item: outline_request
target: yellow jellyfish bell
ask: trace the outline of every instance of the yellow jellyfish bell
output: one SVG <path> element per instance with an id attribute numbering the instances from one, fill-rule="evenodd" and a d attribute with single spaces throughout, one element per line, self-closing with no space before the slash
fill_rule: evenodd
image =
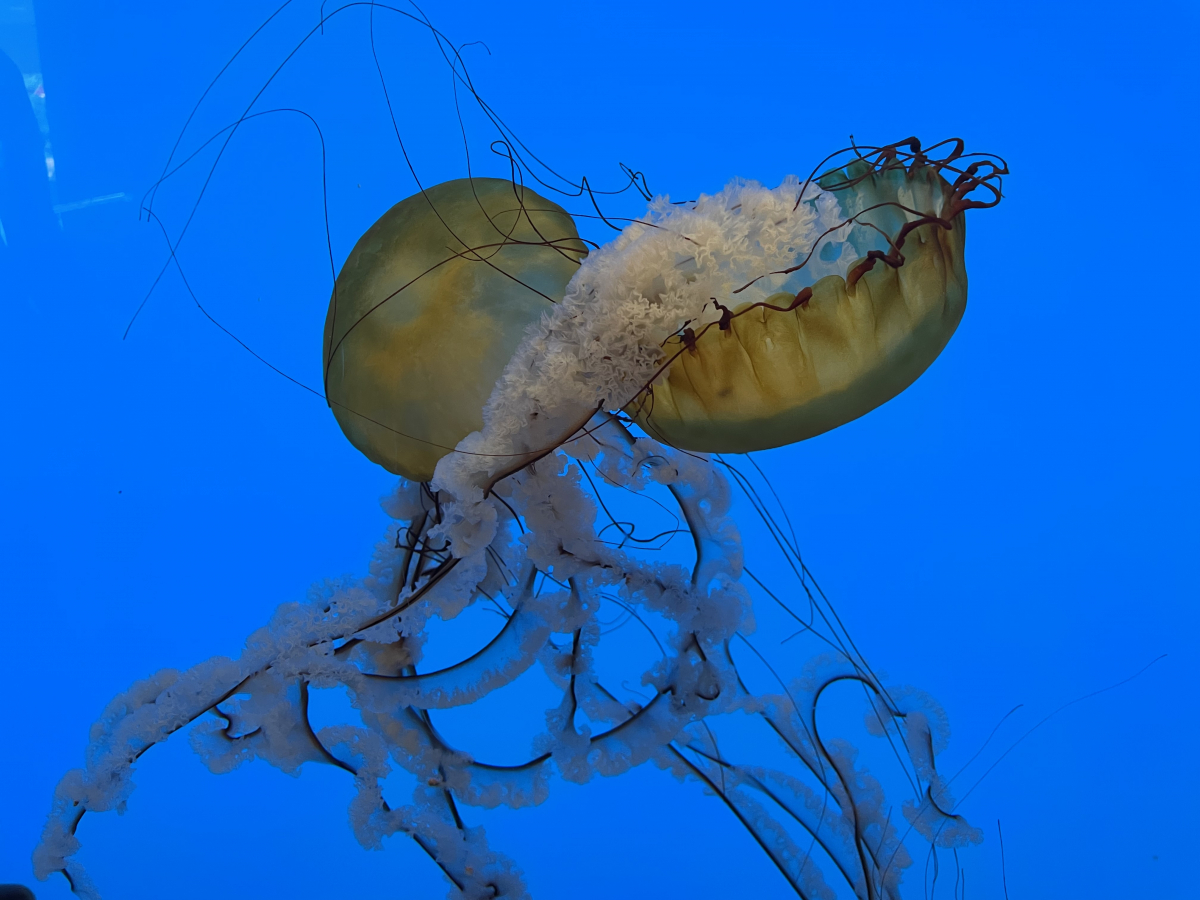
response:
<path id="1" fill-rule="evenodd" d="M 821 177 L 819 185 L 834 194 L 862 232 L 883 247 L 849 264 L 845 275 L 829 275 L 796 293 L 777 293 L 756 304 L 727 305 L 719 324 L 669 339 L 664 346 L 669 362 L 663 377 L 627 408 L 649 435 L 682 449 L 710 452 L 747 452 L 780 446 L 816 436 L 862 416 L 902 392 L 923 373 L 944 348 L 960 322 L 967 302 L 964 208 L 986 204 L 960 200 L 966 192 L 947 182 L 936 166 L 915 163 L 910 169 L 897 162 L 877 168 L 861 161 Z"/>
<path id="2" fill-rule="evenodd" d="M 326 321 L 323 352 L 326 396 L 341 428 L 354 446 L 387 470 L 418 482 L 431 479 L 437 461 L 482 424 L 482 409 L 494 385 L 524 335 L 525 328 L 560 299 L 586 250 L 569 215 L 558 205 L 508 180 L 477 178 L 445 182 L 401 201 L 384 214 L 357 242 L 337 278 Z"/>

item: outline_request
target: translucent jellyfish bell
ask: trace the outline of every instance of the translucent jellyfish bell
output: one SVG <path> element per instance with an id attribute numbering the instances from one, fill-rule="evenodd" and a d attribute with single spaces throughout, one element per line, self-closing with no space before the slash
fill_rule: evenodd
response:
<path id="1" fill-rule="evenodd" d="M 798 277 L 832 259 L 838 271 L 796 290 L 776 292 L 762 301 L 723 306 L 722 318 L 699 333 L 686 329 L 663 344 L 670 363 L 663 376 L 628 408 L 647 433 L 676 447 L 695 451 L 742 452 L 771 448 L 813 437 L 866 414 L 910 386 L 941 352 L 959 324 L 966 306 L 965 209 L 989 204 L 962 198 L 981 182 L 973 170 L 952 184 L 941 175 L 946 161 L 930 164 L 916 147 L 908 167 L 890 154 L 873 163 L 861 158 L 818 179 L 817 186 L 837 200 L 845 225 L 822 236 L 816 246 L 796 247 L 797 264 L 772 275 Z M 807 184 L 796 205 L 817 205 L 820 192 Z"/>
<path id="2" fill-rule="evenodd" d="M 558 205 L 505 179 L 477 178 L 443 182 L 391 207 L 358 241 L 337 278 L 325 326 L 324 354 L 326 393 L 337 420 L 350 441 L 371 460 L 415 482 L 431 479 L 436 462 L 468 434 L 482 427 L 481 410 L 496 381 L 523 336 L 524 328 L 558 300 L 586 250 L 569 215 Z"/>

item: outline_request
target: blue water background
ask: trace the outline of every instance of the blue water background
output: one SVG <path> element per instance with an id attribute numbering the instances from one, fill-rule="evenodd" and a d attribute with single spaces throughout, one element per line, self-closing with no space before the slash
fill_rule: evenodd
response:
<path id="1" fill-rule="evenodd" d="M 967 317 L 947 350 L 915 386 L 879 410 L 828 435 L 759 456 L 791 511 L 807 560 L 873 665 L 936 696 L 952 718 L 951 771 L 971 756 L 1009 709 L 1024 704 L 999 732 L 987 764 L 1050 711 L 1159 662 L 1128 684 L 1065 709 L 1028 737 L 977 787 L 962 812 L 986 832 L 986 843 L 963 858 L 972 900 L 1015 898 L 1194 898 L 1197 779 L 1197 503 L 1196 77 L 1197 13 L 1193 4 L 685 4 L 616 0 L 602 5 L 431 3 L 426 11 L 465 51 L 478 88 L 545 161 L 602 187 L 619 182 L 618 161 L 645 171 L 651 189 L 685 200 L 740 175 L 773 185 L 847 142 L 964 136 L 970 148 L 1004 154 L 1014 171 L 998 209 L 969 214 Z M 58 777 L 82 763 L 88 728 L 110 697 L 157 669 L 235 653 L 276 607 L 325 577 L 361 572 L 386 523 L 376 501 L 394 482 L 346 443 L 324 403 L 265 368 L 199 313 L 174 270 L 167 273 L 125 341 L 121 334 L 167 257 L 159 227 L 138 220 L 138 198 L 154 182 L 191 107 L 229 56 L 275 7 L 257 0 L 108 4 L 39 0 L 36 15 L 61 222 L 29 248 L 5 251 L 0 287 L 6 355 L 0 551 L 4 570 L 0 792 L 0 881 L 30 882 L 43 900 L 68 897 L 63 879 L 33 884 L 29 861 Z M 208 774 L 180 736 L 143 758 L 127 814 L 85 818 L 83 855 L 109 899 L 443 897 L 445 882 L 411 841 L 396 837 L 382 854 L 359 849 L 344 820 L 351 787 L 342 771 L 311 769 L 296 781 L 258 762 L 223 778 Z M 220 321 L 280 368 L 315 386 L 330 273 L 324 244 L 319 143 L 307 119 L 283 112 L 246 124 L 219 167 L 179 253 L 194 293 Z M 537 898 L 790 897 L 782 880 L 717 800 L 646 767 L 620 779 L 559 788 L 543 808 L 485 817 L 492 843 L 523 865 Z M 360 9 L 345 13 L 291 63 L 257 108 L 303 107 L 325 133 L 333 255 L 339 265 L 363 229 L 415 187 L 396 148 Z M 445 69 L 423 31 L 379 14 L 377 40 L 401 130 L 429 184 L 466 173 Z M 317 15 L 317 4 L 298 2 L 218 91 L 194 127 L 201 139 L 232 121 Z M 159 212 L 177 235 L 208 168 L 202 165 L 163 195 Z M 918 872 L 905 896 L 924 896 Z"/>

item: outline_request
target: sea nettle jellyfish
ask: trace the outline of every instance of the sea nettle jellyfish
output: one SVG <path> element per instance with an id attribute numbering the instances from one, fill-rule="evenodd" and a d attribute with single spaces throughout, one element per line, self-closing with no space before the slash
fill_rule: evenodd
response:
<path id="1" fill-rule="evenodd" d="M 926 148 L 912 138 L 880 147 L 854 146 L 772 189 L 743 180 L 684 204 L 658 198 L 610 244 L 588 251 L 565 209 L 516 181 L 472 177 L 430 187 L 392 207 L 358 242 L 336 280 L 323 339 L 327 399 L 348 438 L 371 459 L 402 477 L 384 506 L 394 521 L 363 579 L 281 607 L 238 659 L 216 658 L 184 672 L 163 671 L 116 698 L 93 729 L 86 766 L 61 780 L 35 862 L 39 877 L 62 871 L 83 897 L 94 891 L 74 857 L 81 816 L 125 803 L 135 760 L 151 746 L 191 723 L 190 742 L 215 773 L 258 757 L 290 773 L 309 763 L 339 766 L 358 786 L 349 814 L 355 835 L 369 849 L 396 833 L 409 834 L 446 874 L 452 898 L 527 897 L 521 871 L 460 816 L 462 806 L 518 808 L 542 803 L 558 779 L 583 783 L 650 764 L 702 785 L 750 832 L 799 898 L 897 898 L 915 845 L 956 850 L 982 837 L 960 814 L 935 760 L 949 736 L 945 714 L 927 694 L 883 683 L 856 650 L 781 529 L 770 530 L 797 577 L 792 590 L 773 590 L 745 575 L 729 475 L 759 513 L 766 508 L 745 477 L 721 456 L 798 442 L 863 415 L 905 389 L 929 366 L 952 336 L 965 310 L 965 211 L 998 203 L 1003 162 L 966 153 L 957 139 Z M 562 694 L 524 762 L 496 764 L 474 747 L 453 746 L 436 728 L 438 711 L 468 706 L 526 674 L 548 678 Z M 754 624 L 751 587 L 783 607 L 825 648 L 800 660 L 798 677 L 755 691 L 742 670 Z M 818 713 L 823 696 L 842 683 L 862 690 L 868 732 L 890 742 L 912 788 L 897 813 L 850 743 L 824 732 Z M 638 494 L 666 490 L 695 549 L 686 566 L 654 559 L 603 501 L 599 484 Z M 501 613 L 491 641 L 450 666 L 421 668 L 426 625 L 487 601 Z M 597 664 L 605 649 L 603 610 L 615 609 L 654 634 L 659 657 L 613 680 Z M 728 756 L 717 736 L 734 713 L 761 723 L 784 764 Z M 344 687 L 362 723 L 313 729 L 307 708 L 310 688 Z M 387 802 L 380 783 L 394 766 L 416 776 L 412 798 Z M 632 700 L 623 682 L 640 683 L 647 695 Z"/>

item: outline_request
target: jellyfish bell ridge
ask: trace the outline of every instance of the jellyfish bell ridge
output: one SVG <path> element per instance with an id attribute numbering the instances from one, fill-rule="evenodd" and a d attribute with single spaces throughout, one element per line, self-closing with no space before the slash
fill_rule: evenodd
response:
<path id="1" fill-rule="evenodd" d="M 323 357 L 327 398 L 341 428 L 353 445 L 387 470 L 415 481 L 429 481 L 438 460 L 482 424 L 482 407 L 527 327 L 559 300 L 586 250 L 569 215 L 561 207 L 528 188 L 501 179 L 473 178 L 440 183 L 395 204 L 359 239 L 337 277 L 325 325 Z"/>

